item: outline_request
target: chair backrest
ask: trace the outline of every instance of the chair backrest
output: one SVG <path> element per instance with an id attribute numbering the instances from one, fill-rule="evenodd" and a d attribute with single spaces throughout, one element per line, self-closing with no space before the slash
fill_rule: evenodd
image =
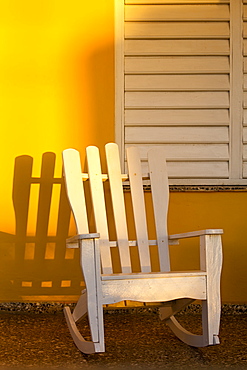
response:
<path id="1" fill-rule="evenodd" d="M 169 196 L 169 191 L 165 155 L 163 149 L 158 147 L 150 150 L 148 156 L 149 175 L 151 186 L 154 215 L 156 230 L 156 240 L 148 241 L 148 233 L 141 164 L 138 149 L 134 147 L 127 148 L 128 175 L 121 174 L 118 146 L 114 143 L 109 143 L 105 146 L 108 174 L 102 174 L 98 147 L 90 146 L 86 148 L 88 174 L 82 174 L 79 152 L 73 149 L 68 149 L 63 152 L 64 170 L 68 195 L 77 227 L 78 234 L 85 234 L 89 232 L 89 225 L 86 206 L 85 191 L 82 180 L 89 180 L 91 193 L 91 199 L 96 229 L 95 231 L 100 234 L 100 245 L 102 268 L 104 274 L 113 274 L 113 268 L 110 248 L 117 245 L 121 263 L 122 273 L 132 273 L 130 246 L 138 246 L 140 264 L 142 272 L 151 272 L 149 245 L 158 245 L 160 271 L 170 271 L 168 244 L 167 223 L 167 216 Z M 136 236 L 136 240 L 129 241 L 127 220 L 123 186 L 125 180 L 129 180 Z M 116 242 L 109 241 L 108 220 L 104 181 L 109 180 L 110 193 L 116 234 Z"/>

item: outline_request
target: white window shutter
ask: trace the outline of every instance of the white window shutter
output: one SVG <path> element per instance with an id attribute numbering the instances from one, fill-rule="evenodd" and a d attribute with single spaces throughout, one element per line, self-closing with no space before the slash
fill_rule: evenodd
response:
<path id="1" fill-rule="evenodd" d="M 172 1 L 159 0 L 116 0 L 116 139 L 121 146 L 123 155 L 125 147 L 135 145 L 139 148 L 143 162 L 144 172 L 147 165 L 147 150 L 153 146 L 160 145 L 165 146 L 170 184 L 225 184 L 243 182 L 242 177 L 247 179 L 247 113 L 242 109 L 243 83 L 243 66 L 245 61 L 245 73 L 247 73 L 247 63 L 242 54 L 242 44 L 247 57 L 247 22 L 247 1 L 237 0 Z M 247 78 L 244 74 L 245 88 L 247 84 Z M 242 166 L 242 150 L 244 162 Z M 244 124 L 242 129 L 242 115 Z M 247 99 L 244 107 L 247 108 Z M 242 38 L 242 26 L 244 31 Z M 242 135 L 244 144 L 242 147 Z"/>

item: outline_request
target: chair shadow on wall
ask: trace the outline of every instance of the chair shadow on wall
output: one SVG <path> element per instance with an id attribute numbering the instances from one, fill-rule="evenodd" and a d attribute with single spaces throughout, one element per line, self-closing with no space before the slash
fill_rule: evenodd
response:
<path id="1" fill-rule="evenodd" d="M 37 177 L 32 177 L 33 158 L 27 155 L 16 157 L 15 162 L 12 195 L 16 226 L 14 235 L 0 231 L 0 240 L 1 258 L 0 262 L 1 276 L 0 300 L 17 301 L 27 300 L 34 301 L 51 300 L 74 301 L 79 294 L 83 284 L 79 264 L 78 250 L 66 250 L 65 241 L 69 234 L 71 214 L 70 207 L 67 199 L 65 185 L 62 177 L 54 177 L 56 154 L 47 152 L 42 155 L 41 176 Z M 30 233 L 29 228 L 30 220 L 34 227 Z M 33 199 L 37 201 L 35 208 L 34 203 Z"/>

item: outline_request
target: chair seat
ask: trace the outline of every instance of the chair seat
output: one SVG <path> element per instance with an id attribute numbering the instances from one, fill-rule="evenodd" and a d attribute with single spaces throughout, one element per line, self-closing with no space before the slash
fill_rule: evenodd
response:
<path id="1" fill-rule="evenodd" d="M 104 304 L 116 303 L 125 300 L 129 300 L 143 302 L 157 302 L 168 301 L 173 299 L 188 298 L 188 297 L 199 300 L 206 300 L 206 285 L 207 283 L 206 272 L 200 271 L 193 271 L 189 272 L 146 273 L 126 274 L 118 274 L 104 275 L 101 277 L 102 281 L 102 300 Z"/>
<path id="2" fill-rule="evenodd" d="M 118 280 L 139 279 L 153 279 L 179 277 L 201 276 L 205 276 L 207 275 L 206 271 L 196 270 L 193 270 L 189 271 L 177 271 L 159 272 L 141 273 L 143 272 L 127 274 L 124 273 L 106 274 L 101 275 L 101 279 L 102 281 L 113 280 Z"/>

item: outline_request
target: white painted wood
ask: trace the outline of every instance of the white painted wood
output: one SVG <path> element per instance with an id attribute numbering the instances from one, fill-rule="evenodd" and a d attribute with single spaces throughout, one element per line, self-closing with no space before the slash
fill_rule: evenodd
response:
<path id="1" fill-rule="evenodd" d="M 166 74 L 173 73 L 218 73 L 225 73 L 229 72 L 230 65 L 229 64 L 229 56 L 222 55 L 218 56 L 192 56 L 188 55 L 184 56 L 167 56 L 169 55 L 161 57 L 157 56 L 147 56 L 143 57 L 141 56 L 137 57 L 131 56 L 125 57 L 125 74 L 134 73 L 162 73 Z"/>
<path id="2" fill-rule="evenodd" d="M 125 90 L 128 91 L 156 91 L 156 90 L 160 91 L 164 90 L 171 91 L 177 91 L 181 90 L 186 91 L 191 91 L 195 90 L 199 91 L 216 90 L 229 91 L 229 78 L 228 74 L 220 74 L 216 76 L 211 74 L 198 75 L 181 75 L 175 74 L 177 75 L 126 75 L 125 80 Z"/>
<path id="3" fill-rule="evenodd" d="M 83 291 L 72 316 L 69 307 L 65 307 L 64 311 L 66 319 L 70 332 L 75 344 L 81 352 L 88 354 L 98 352 L 105 352 L 104 339 L 103 314 L 101 291 L 101 288 L 99 282 L 100 267 L 99 246 L 98 240 L 88 239 L 81 239 L 80 256 L 81 267 L 83 272 L 86 288 L 87 286 L 87 291 Z M 80 333 L 76 326 L 76 323 L 87 311 L 91 333 L 92 341 L 86 341 Z"/>
<path id="4" fill-rule="evenodd" d="M 243 178 L 245 178 L 246 180 L 247 176 L 247 164 L 244 160 L 243 165 Z"/>
<path id="5" fill-rule="evenodd" d="M 231 0 L 231 50 L 232 54 L 231 63 L 231 82 L 230 97 L 231 101 L 230 120 L 230 135 L 231 139 L 230 144 L 230 153 L 231 155 L 229 165 L 229 172 L 230 178 L 241 178 L 242 176 L 242 130 L 242 96 L 243 92 L 242 90 L 243 78 L 242 63 L 243 65 L 242 56 L 243 49 L 242 34 L 242 22 L 240 22 L 242 15 L 242 0 Z M 240 124 L 236 124 L 237 121 Z"/>
<path id="6" fill-rule="evenodd" d="M 100 276 L 101 274 L 101 264 L 100 255 L 101 253 L 100 248 L 100 244 L 99 239 L 95 239 L 93 244 L 94 248 L 94 255 L 95 271 L 96 291 L 94 291 L 90 292 L 96 296 L 97 316 L 96 321 L 94 316 L 91 319 L 89 315 L 89 317 L 90 329 L 92 325 L 95 325 L 95 321 L 97 322 L 98 340 L 98 342 L 95 342 L 95 351 L 98 352 L 105 352 L 104 328 L 103 314 L 102 295 L 102 288 Z M 88 310 L 92 309 L 91 308 L 90 301 L 88 301 Z M 92 336 L 92 332 L 91 330 L 91 334 Z"/>
<path id="7" fill-rule="evenodd" d="M 114 0 L 114 47 L 115 51 L 114 55 L 115 79 L 115 139 L 119 147 L 121 155 L 122 162 L 121 164 L 123 169 L 124 153 L 124 2 L 121 0 Z"/>
<path id="8" fill-rule="evenodd" d="M 169 191 L 168 178 L 165 153 L 164 149 L 160 147 L 156 147 L 148 151 L 148 160 L 150 177 L 152 196 L 156 231 L 158 246 L 160 267 L 160 271 L 170 271 L 170 266 L 169 249 L 168 242 L 167 219 L 169 197 Z"/>
<path id="9" fill-rule="evenodd" d="M 113 211 L 118 244 L 122 270 L 122 272 L 126 272 L 126 273 L 131 271 L 131 266 L 129 246 L 127 224 L 125 208 L 123 192 L 121 173 L 119 154 L 118 148 L 117 144 L 113 143 L 108 143 L 105 147 L 108 171 L 111 193 Z"/>
<path id="10" fill-rule="evenodd" d="M 247 159 L 247 146 L 245 143 L 243 146 L 243 160 L 246 161 Z"/>
<path id="11" fill-rule="evenodd" d="M 216 161 L 221 160 L 229 160 L 229 148 L 228 144 L 155 144 L 157 145 L 142 144 L 134 145 L 139 148 L 138 149 L 142 160 L 147 160 L 147 154 L 149 150 L 157 147 L 159 148 L 163 148 L 166 154 L 166 159 L 169 160 L 202 160 L 200 159 L 207 160 L 212 160 Z M 128 147 L 134 144 L 127 144 L 126 148 Z"/>
<path id="12" fill-rule="evenodd" d="M 143 108 L 147 109 L 152 108 L 215 108 L 229 108 L 229 96 L 228 92 L 223 91 L 219 92 L 218 91 L 213 94 L 209 92 L 173 92 L 125 92 L 125 108 Z"/>
<path id="13" fill-rule="evenodd" d="M 169 179 L 192 179 L 192 185 L 194 185 L 193 181 L 200 178 L 203 179 L 203 185 L 207 179 L 229 179 L 229 168 L 228 161 L 221 161 L 223 162 L 215 161 L 196 161 L 192 162 L 192 161 L 187 162 L 184 160 L 182 161 L 175 161 L 167 163 Z M 148 173 L 148 166 L 146 162 L 142 162 L 142 169 L 144 173 Z M 182 180 L 179 184 L 185 184 Z"/>
<path id="14" fill-rule="evenodd" d="M 104 192 L 102 180 L 101 166 L 100 161 L 99 152 L 98 148 L 93 146 L 89 146 L 86 151 L 87 153 L 87 159 L 89 176 L 94 215 L 97 230 L 100 234 L 100 245 L 101 257 L 103 273 L 112 273 L 112 264 L 109 243 L 108 227 L 107 222 L 105 201 L 104 196 Z"/>
<path id="15" fill-rule="evenodd" d="M 185 0 L 178 0 L 174 1 L 168 0 L 155 0 L 155 4 L 173 4 L 171 3 L 180 4 L 195 4 L 193 5 L 200 4 L 216 4 L 214 3 L 221 4 L 229 4 L 230 2 L 230 0 L 189 0 L 191 1 Z M 154 2 L 151 0 L 125 0 L 125 4 L 151 4 Z M 244 4 L 246 1 L 244 0 Z"/>
<path id="16" fill-rule="evenodd" d="M 138 5 L 125 6 L 125 21 L 147 21 L 182 20 L 180 21 L 189 20 L 229 20 L 229 5 L 225 4 L 209 4 L 204 5 L 196 6 L 192 4 L 180 5 L 176 5 L 171 4 L 167 5 L 142 5 L 141 7 Z"/>
<path id="17" fill-rule="evenodd" d="M 203 347 L 208 345 L 209 344 L 206 337 L 201 335 L 195 335 L 191 333 L 181 326 L 174 316 L 171 316 L 166 322 L 166 323 L 176 335 L 180 340 L 191 346 L 198 347 Z"/>
<path id="18" fill-rule="evenodd" d="M 180 40 L 128 40 L 128 38 L 125 42 L 125 55 L 129 56 L 134 55 L 134 56 L 139 55 L 229 55 L 229 40 L 193 40 L 186 40 L 188 39 Z"/>
<path id="19" fill-rule="evenodd" d="M 83 290 L 79 299 L 73 311 L 72 317 L 73 315 L 74 322 L 77 322 L 84 317 L 85 313 L 86 315 L 88 310 L 87 303 L 87 293 L 86 289 L 84 290 Z"/>
<path id="20" fill-rule="evenodd" d="M 163 126 L 170 125 L 174 126 L 183 125 L 189 125 L 198 126 L 205 125 L 210 126 L 229 125 L 229 110 L 227 109 L 170 109 L 150 109 L 152 110 L 144 109 L 137 109 L 133 110 L 125 110 L 125 126 Z M 246 124 L 247 122 L 247 113 L 246 115 Z"/>
<path id="21" fill-rule="evenodd" d="M 128 240 L 129 246 L 138 246 L 138 242 L 135 240 L 130 240 L 129 242 Z M 110 247 L 116 247 L 118 246 L 118 242 L 116 241 L 110 241 Z M 149 240 L 148 243 L 151 247 L 151 245 L 155 245 L 156 247 L 157 243 L 157 240 Z M 172 241 L 174 240 L 168 240 L 170 246 L 171 245 L 175 245 L 179 243 Z"/>
<path id="22" fill-rule="evenodd" d="M 243 143 L 247 143 L 247 127 L 244 127 L 243 130 Z"/>
<path id="23" fill-rule="evenodd" d="M 126 274 L 122 273 L 114 274 L 105 274 L 101 275 L 101 280 L 104 281 L 109 281 L 109 280 L 113 281 L 124 280 L 126 281 L 132 279 L 130 280 L 140 279 L 138 280 L 145 279 L 159 279 L 181 277 L 181 278 L 185 277 L 202 276 L 206 276 L 206 275 L 205 271 L 197 270 L 194 270 L 190 271 L 175 271 L 159 272 L 141 273 L 143 272 L 138 273 Z"/>
<path id="24" fill-rule="evenodd" d="M 159 316 L 161 320 L 164 320 L 169 318 L 177 313 L 184 308 L 189 304 L 193 302 L 193 300 L 189 298 L 182 298 L 184 299 L 175 300 L 171 301 L 159 308 Z"/>
<path id="25" fill-rule="evenodd" d="M 109 242 L 105 204 L 103 182 L 108 177 L 102 176 L 98 148 L 92 146 L 87 148 L 87 156 L 93 208 L 95 212 L 96 228 L 99 233 L 83 233 L 68 239 L 67 244 L 80 243 L 80 260 L 86 286 L 72 315 L 68 307 L 64 310 L 67 323 L 73 339 L 79 350 L 85 353 L 104 352 L 103 304 L 110 304 L 125 300 L 132 300 L 142 302 L 169 302 L 161 315 L 177 336 L 186 343 L 195 346 L 201 346 L 220 343 L 218 338 L 220 314 L 220 277 L 222 261 L 221 229 L 209 229 L 167 236 L 166 221 L 168 202 L 168 191 L 167 172 L 165 166 L 165 159 L 162 148 L 157 147 L 149 151 L 149 170 L 150 174 L 157 233 L 157 240 L 148 240 L 145 205 L 143 195 L 141 165 L 137 147 L 128 148 L 127 155 L 137 237 L 137 241 L 128 241 L 125 221 L 116 227 L 119 240 Z M 201 265 L 199 271 L 179 271 L 151 272 L 149 250 L 149 245 L 159 245 L 161 270 L 169 270 L 169 261 L 167 241 L 171 244 L 178 244 L 180 238 L 200 237 L 200 259 Z M 113 143 L 106 145 L 107 160 L 112 199 L 116 222 L 126 219 L 123 200 L 122 179 L 127 177 L 121 175 L 117 146 Z M 203 301 L 203 336 L 196 336 L 182 328 L 173 315 L 196 298 Z M 123 273 L 114 274 L 110 265 L 110 247 L 119 247 L 124 263 Z M 142 268 L 140 273 L 131 273 L 130 267 L 129 248 L 132 244 L 138 246 Z M 88 316 L 92 341 L 86 341 L 77 329 L 76 324 L 87 312 Z M 82 185 L 82 178 L 81 174 L 75 177 L 72 170 L 73 179 Z M 70 164 L 64 174 L 70 178 Z M 100 254 L 104 266 L 101 273 Z M 78 165 L 78 155 L 73 158 Z M 78 189 L 77 185 L 71 185 L 72 189 Z M 68 184 L 73 180 L 65 179 Z"/>
<path id="26" fill-rule="evenodd" d="M 228 143 L 229 139 L 228 127 L 219 127 L 160 127 L 155 130 L 151 127 L 130 127 L 126 128 L 126 143 L 192 143 Z"/>
<path id="27" fill-rule="evenodd" d="M 68 197 L 74 217 L 76 224 L 78 234 L 85 234 L 89 232 L 88 227 L 88 222 L 86 210 L 84 189 L 83 184 L 81 180 L 81 167 L 80 156 L 79 152 L 73 149 L 68 149 L 63 151 L 63 168 L 65 179 Z"/>
<path id="28" fill-rule="evenodd" d="M 80 351 L 86 354 L 90 354 L 95 353 L 95 346 L 93 342 L 91 341 L 86 341 L 80 333 L 76 326 L 75 322 L 72 315 L 69 307 L 68 306 L 64 308 L 64 313 L 68 327 L 70 331 L 70 333 L 73 339 L 75 344 Z"/>
<path id="29" fill-rule="evenodd" d="M 205 235 L 200 237 L 201 245 L 201 269 L 207 271 L 207 300 L 203 304 L 202 308 L 203 330 L 208 339 L 208 345 L 219 344 L 218 334 L 219 336 L 220 317 L 221 309 L 220 286 L 220 279 L 222 263 L 222 248 L 221 239 L 220 235 Z"/>
<path id="30" fill-rule="evenodd" d="M 153 279 L 145 279 L 113 280 L 106 280 L 102 281 L 102 290 L 103 298 L 102 300 L 104 304 L 109 304 L 119 302 L 126 299 L 142 302 L 159 302 L 188 297 L 195 299 L 206 299 L 206 276 L 197 276 L 195 272 L 194 276 L 186 277 L 172 277 Z"/>
<path id="31" fill-rule="evenodd" d="M 229 22 L 177 22 L 125 22 L 125 38 L 168 38 L 177 37 L 186 38 L 190 37 L 201 38 L 220 38 L 229 37 Z"/>
<path id="32" fill-rule="evenodd" d="M 126 150 L 128 167 L 129 173 L 129 178 L 131 190 L 131 196 L 134 216 L 135 224 L 136 236 L 138 244 L 139 255 L 141 267 L 141 272 L 147 272 L 151 271 L 151 267 L 149 249 L 147 229 L 146 214 L 144 198 L 142 183 L 142 173 L 140 160 L 137 148 L 131 147 Z"/>
<path id="33" fill-rule="evenodd" d="M 219 235 L 223 234 L 223 230 L 221 229 L 204 229 L 206 230 L 202 230 L 196 231 L 183 233 L 177 234 L 169 235 L 169 239 L 179 239 L 186 238 L 197 237 L 205 235 Z"/>
<path id="34" fill-rule="evenodd" d="M 95 293 L 97 290 L 96 278 L 95 259 L 96 258 L 95 253 L 94 243 L 93 239 L 83 240 L 83 246 L 81 247 L 80 260 L 87 292 L 87 300 L 88 312 L 89 321 L 92 339 L 93 342 L 99 342 L 99 333 L 98 328 L 99 324 L 98 319 L 98 313 L 97 296 Z"/>

